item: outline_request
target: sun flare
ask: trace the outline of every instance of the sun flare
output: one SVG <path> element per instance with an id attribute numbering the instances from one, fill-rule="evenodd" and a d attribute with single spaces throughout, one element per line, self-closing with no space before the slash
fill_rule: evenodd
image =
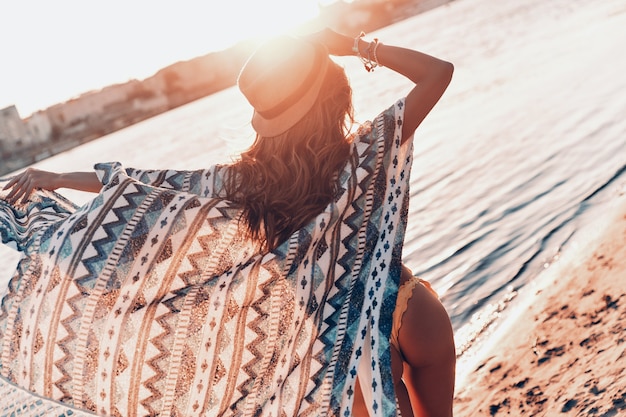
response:
<path id="1" fill-rule="evenodd" d="M 266 38 L 295 29 L 301 24 L 317 16 L 319 12 L 318 2 L 310 0 L 268 0 L 264 1 L 246 0 L 232 1 L 224 5 L 225 9 L 219 11 L 226 20 L 220 25 L 221 36 L 225 40 L 236 41 L 249 38 Z"/>
<path id="2" fill-rule="evenodd" d="M 0 25 L 0 37 L 12 40 L 4 45 L 3 62 L 7 63 L 0 68 L 0 92 L 0 108 L 15 104 L 23 116 L 91 90 L 133 79 L 147 78 L 162 68 L 179 61 L 189 60 L 214 51 L 225 49 L 241 41 L 252 38 L 259 40 L 296 29 L 319 14 L 319 5 L 326 5 L 337 0 L 232 0 L 224 2 L 185 0 L 174 2 L 143 0 L 110 0 L 106 2 L 85 2 L 81 0 L 59 0 L 52 2 L 41 0 L 24 0 L 7 3 L 6 16 L 12 16 Z"/>

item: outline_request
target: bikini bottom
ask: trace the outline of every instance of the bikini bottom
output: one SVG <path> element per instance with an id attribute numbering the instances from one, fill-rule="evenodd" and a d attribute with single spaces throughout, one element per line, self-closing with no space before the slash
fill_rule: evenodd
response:
<path id="1" fill-rule="evenodd" d="M 396 348 L 401 354 L 398 337 L 403 316 L 408 307 L 408 303 L 413 294 L 413 291 L 417 285 L 423 285 L 438 298 L 438 296 L 428 281 L 422 279 L 417 277 L 413 277 L 405 282 L 399 287 L 396 304 L 393 315 L 392 329 L 391 331 L 390 344 Z"/>

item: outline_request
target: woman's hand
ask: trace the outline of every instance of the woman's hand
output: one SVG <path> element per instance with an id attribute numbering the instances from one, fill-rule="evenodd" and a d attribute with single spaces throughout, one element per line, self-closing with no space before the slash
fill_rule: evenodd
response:
<path id="1" fill-rule="evenodd" d="M 311 41 L 321 43 L 327 47 L 329 54 L 339 56 L 353 55 L 354 53 L 352 49 L 354 42 L 354 38 L 349 37 L 336 32 L 328 27 L 322 30 L 306 36 L 305 38 Z"/>
<path id="2" fill-rule="evenodd" d="M 14 177 L 4 186 L 3 190 L 12 189 L 6 197 L 6 200 L 11 203 L 15 203 L 21 198 L 21 202 L 25 203 L 33 191 L 37 189 L 41 189 L 54 190 L 59 188 L 59 181 L 60 174 L 31 168 L 29 168 Z"/>
<path id="3" fill-rule="evenodd" d="M 29 168 L 14 177 L 4 186 L 3 190 L 12 189 L 6 197 L 6 199 L 9 203 L 13 204 L 21 198 L 21 202 L 25 203 L 33 191 L 37 189 L 54 190 L 61 188 L 68 188 L 81 191 L 97 193 L 102 188 L 102 184 L 97 176 L 94 172 L 85 172 L 57 173 L 40 170 L 33 168 Z"/>

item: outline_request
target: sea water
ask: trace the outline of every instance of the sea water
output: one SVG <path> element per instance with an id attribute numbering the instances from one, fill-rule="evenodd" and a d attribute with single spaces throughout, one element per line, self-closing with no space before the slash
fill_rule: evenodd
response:
<path id="1" fill-rule="evenodd" d="M 483 338 L 521 292 L 575 242 L 585 238 L 580 229 L 605 215 L 609 205 L 626 187 L 626 3 L 622 0 L 458 0 L 372 33 L 385 43 L 415 48 L 455 63 L 455 73 L 448 91 L 416 132 L 411 187 L 411 202 L 403 261 L 417 274 L 433 283 L 449 313 L 456 333 L 457 349 L 461 355 Z M 230 88 L 38 163 L 39 168 L 58 171 L 88 171 L 98 161 L 120 161 L 126 166 L 149 168 L 198 169 L 217 162 L 226 162 L 252 142 L 251 110 L 236 88 Z M 340 58 L 353 84 L 356 114 L 360 120 L 370 119 L 408 92 L 411 83 L 384 67 L 367 74 L 356 58 Z M 5 287 L 19 256 L 0 246 L 0 289 Z M 60 190 L 65 195 L 79 203 L 87 201 L 89 194 Z"/>

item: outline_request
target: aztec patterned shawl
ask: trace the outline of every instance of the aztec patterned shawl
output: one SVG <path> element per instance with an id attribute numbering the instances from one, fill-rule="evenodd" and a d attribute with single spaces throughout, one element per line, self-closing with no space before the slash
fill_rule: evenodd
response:
<path id="1" fill-rule="evenodd" d="M 123 168 L 119 163 L 99 164 L 95 167 L 104 187 L 94 199 L 80 208 L 53 192 L 39 192 L 26 207 L 13 207 L 0 200 L 0 231 L 3 241 L 25 252 L 4 298 L 0 315 L 0 372 L 4 380 L 38 395 L 102 415 L 123 416 L 163 415 L 174 416 L 350 416 L 357 374 L 364 390 L 371 389 L 371 412 L 378 416 L 397 415 L 388 341 L 397 291 L 408 204 L 408 183 L 412 158 L 412 140 L 400 147 L 404 102 L 403 98 L 357 132 L 350 158 L 338 179 L 339 194 L 326 210 L 271 253 L 263 254 L 238 231 L 241 210 L 219 196 L 228 167 L 219 165 L 200 171 L 145 171 Z"/>

